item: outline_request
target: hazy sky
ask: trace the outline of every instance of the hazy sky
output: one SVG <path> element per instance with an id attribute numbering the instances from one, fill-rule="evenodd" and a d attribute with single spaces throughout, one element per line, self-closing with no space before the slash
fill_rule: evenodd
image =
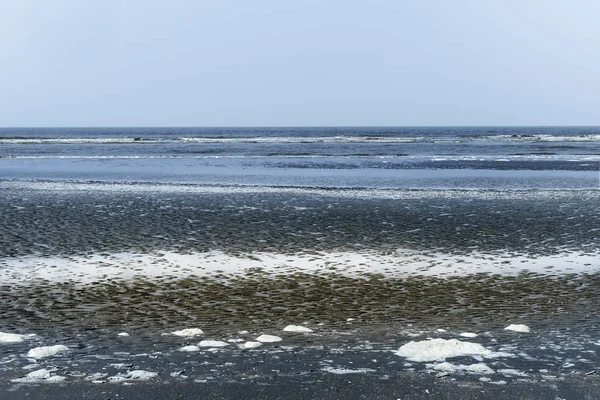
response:
<path id="1" fill-rule="evenodd" d="M 0 0 L 0 126 L 138 126 L 407 125 L 600 125 L 600 1 L 594 0 L 251 0 Z"/>

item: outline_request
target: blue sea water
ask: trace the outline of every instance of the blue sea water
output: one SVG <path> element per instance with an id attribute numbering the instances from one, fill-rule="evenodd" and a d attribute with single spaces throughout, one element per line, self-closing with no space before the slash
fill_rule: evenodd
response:
<path id="1" fill-rule="evenodd" d="M 600 144 L 600 127 L 419 127 L 383 128 L 353 127 L 316 128 L 0 128 L 0 180 L 34 180 L 179 183 L 194 184 L 349 188 L 410 189 L 591 189 L 599 186 Z"/>

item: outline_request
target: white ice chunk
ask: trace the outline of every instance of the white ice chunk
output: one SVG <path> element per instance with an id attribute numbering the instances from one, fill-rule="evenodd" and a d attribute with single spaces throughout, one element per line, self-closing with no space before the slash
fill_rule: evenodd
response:
<path id="1" fill-rule="evenodd" d="M 29 339 L 37 335 L 33 334 L 17 334 L 0 332 L 0 343 L 18 343 L 22 342 L 27 339 Z"/>
<path id="2" fill-rule="evenodd" d="M 395 353 L 396 355 L 407 358 L 408 360 L 417 362 L 434 361 L 442 361 L 449 357 L 468 356 L 491 356 L 493 353 L 478 343 L 462 342 L 456 339 L 445 340 L 445 339 L 437 338 L 418 342 L 412 341 L 400 347 Z"/>
<path id="3" fill-rule="evenodd" d="M 204 340 L 200 342 L 199 341 L 198 346 L 203 347 L 223 347 L 228 345 L 229 344 L 223 341 L 209 340 Z"/>
<path id="4" fill-rule="evenodd" d="M 504 328 L 504 330 L 508 330 L 516 332 L 527 333 L 531 332 L 530 331 L 530 329 L 527 325 L 519 324 L 512 324 Z"/>
<path id="5" fill-rule="evenodd" d="M 53 346 L 47 346 L 37 347 L 32 349 L 27 353 L 27 357 L 36 359 L 43 358 L 55 355 L 61 352 L 68 351 L 68 347 L 61 345 L 55 345 Z"/>
<path id="6" fill-rule="evenodd" d="M 272 343 L 282 341 L 282 338 L 278 336 L 270 335 L 263 334 L 255 339 L 257 341 L 263 343 Z"/>
<path id="7" fill-rule="evenodd" d="M 459 336 L 469 338 L 474 338 L 478 336 L 476 333 L 468 332 L 463 332 L 459 334 Z"/>
<path id="8" fill-rule="evenodd" d="M 17 383 L 38 383 L 40 382 L 55 383 L 64 381 L 66 378 L 63 376 L 55 376 L 51 375 L 51 371 L 47 369 L 42 369 L 33 371 L 21 378 L 12 379 L 11 381 Z"/>
<path id="9" fill-rule="evenodd" d="M 282 330 L 288 332 L 305 333 L 309 333 L 313 332 L 313 330 L 309 328 L 303 326 L 295 325 L 288 325 Z"/>
<path id="10" fill-rule="evenodd" d="M 117 336 L 124 337 L 129 337 L 130 335 L 126 332 L 122 332 L 117 334 L 119 335 Z"/>
<path id="11" fill-rule="evenodd" d="M 195 352 L 200 350 L 201 349 L 197 346 L 192 345 L 188 345 L 180 348 L 179 351 L 186 352 Z"/>
<path id="12" fill-rule="evenodd" d="M 248 341 L 243 344 L 243 348 L 248 349 L 256 348 L 261 346 L 262 344 L 261 342 L 255 341 Z"/>
<path id="13" fill-rule="evenodd" d="M 193 337 L 198 335 L 202 335 L 204 333 L 201 329 L 197 328 L 188 328 L 182 330 L 171 332 L 171 334 L 176 336 L 183 337 Z"/>

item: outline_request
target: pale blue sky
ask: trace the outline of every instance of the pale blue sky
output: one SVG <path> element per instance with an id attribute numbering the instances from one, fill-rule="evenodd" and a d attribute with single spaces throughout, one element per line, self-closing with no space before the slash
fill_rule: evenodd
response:
<path id="1" fill-rule="evenodd" d="M 405 125 L 600 125 L 600 2 L 596 0 L 405 0 L 309 0 L 303 1 L 281 0 L 161 0 L 0 0 L 0 126 L 238 126 Z"/>

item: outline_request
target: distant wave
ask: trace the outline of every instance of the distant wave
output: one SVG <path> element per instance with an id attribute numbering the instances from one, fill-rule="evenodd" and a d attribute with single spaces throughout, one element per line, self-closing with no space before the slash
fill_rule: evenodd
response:
<path id="1" fill-rule="evenodd" d="M 378 136 L 374 135 L 354 136 L 279 136 L 221 137 L 202 136 L 194 137 L 168 137 L 160 138 L 126 137 L 77 138 L 17 137 L 0 137 L 0 144 L 115 144 L 134 143 L 138 144 L 153 143 L 292 143 L 440 143 L 444 144 L 453 143 L 466 143 L 482 141 L 487 142 L 491 141 L 500 142 L 600 142 L 600 134 L 572 135 L 574 136 L 543 134 L 515 134 L 505 135 L 449 136 Z"/>
<path id="2" fill-rule="evenodd" d="M 256 155 L 215 155 L 197 154 L 175 155 L 10 155 L 4 156 L 0 154 L 0 158 L 11 159 L 89 159 L 93 160 L 110 159 L 118 160 L 123 159 L 209 159 L 215 160 L 224 159 L 242 160 L 265 159 L 337 159 L 341 157 L 345 159 L 367 159 L 380 160 L 384 162 L 395 160 L 406 162 L 423 162 L 427 161 L 434 162 L 488 162 L 509 161 L 513 162 L 536 161 L 544 161 L 551 162 L 555 161 L 568 162 L 600 162 L 600 155 L 576 155 L 533 153 L 531 154 L 499 155 L 413 155 L 402 154 L 392 155 L 346 154 L 318 154 L 314 155 L 302 154 L 278 154 Z"/>

